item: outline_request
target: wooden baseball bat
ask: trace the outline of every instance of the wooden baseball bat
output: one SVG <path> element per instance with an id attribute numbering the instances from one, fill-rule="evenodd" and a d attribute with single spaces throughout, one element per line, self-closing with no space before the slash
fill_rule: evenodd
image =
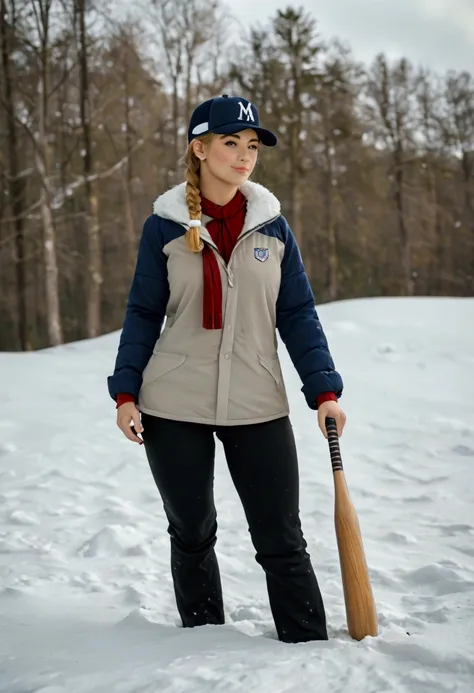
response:
<path id="1" fill-rule="evenodd" d="M 350 497 L 344 473 L 336 423 L 335 419 L 327 417 L 325 422 L 328 435 L 328 439 L 335 489 L 335 512 L 334 517 L 344 595 L 347 621 L 349 633 L 353 639 L 360 640 L 369 635 L 375 637 L 378 633 L 376 608 L 371 586 L 357 513 Z"/>

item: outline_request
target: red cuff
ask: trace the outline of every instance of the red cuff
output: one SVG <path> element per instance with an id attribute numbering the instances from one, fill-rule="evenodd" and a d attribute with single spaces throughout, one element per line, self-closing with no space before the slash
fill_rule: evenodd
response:
<path id="1" fill-rule="evenodd" d="M 323 393 L 318 396 L 316 401 L 318 408 L 323 403 L 327 401 L 338 401 L 336 394 L 332 392 L 325 392 L 327 393 Z"/>
<path id="2" fill-rule="evenodd" d="M 116 408 L 120 407 L 123 404 L 127 402 L 134 402 L 135 404 L 135 398 L 133 395 L 126 393 L 119 393 L 117 396 L 117 403 Z"/>

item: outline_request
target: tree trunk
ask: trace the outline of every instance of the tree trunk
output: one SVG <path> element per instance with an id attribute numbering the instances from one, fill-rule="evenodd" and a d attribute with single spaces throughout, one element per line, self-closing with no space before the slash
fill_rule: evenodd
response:
<path id="1" fill-rule="evenodd" d="M 33 288 L 32 306 L 31 306 L 33 318 L 31 331 L 32 333 L 31 339 L 33 349 L 36 349 L 38 346 L 47 342 L 48 336 L 45 332 L 45 327 L 48 323 L 47 315 L 48 311 L 46 297 L 46 262 L 35 262 L 33 265 L 33 276 L 32 280 Z M 44 255 L 44 251 L 41 247 L 41 254 Z"/>
<path id="2" fill-rule="evenodd" d="M 430 260 L 425 293 L 435 295 L 441 295 L 443 280 L 442 276 L 443 260 L 443 244 L 441 223 L 438 207 L 438 194 L 437 173 L 434 162 L 430 161 L 427 165 L 427 210 L 426 215 L 428 219 L 429 227 Z"/>
<path id="3" fill-rule="evenodd" d="M 397 148 L 395 152 L 395 180 L 396 184 L 395 191 L 395 200 L 397 212 L 397 218 L 401 248 L 402 286 L 402 290 L 405 296 L 413 296 L 413 285 L 411 259 L 411 246 L 408 229 L 405 218 L 404 201 L 403 191 L 404 179 L 402 156 L 400 143 L 397 143 Z"/>
<path id="4" fill-rule="evenodd" d="M 43 231 L 43 244 L 45 271 L 45 286 L 47 313 L 48 337 L 51 345 L 56 346 L 63 343 L 63 337 L 60 310 L 58 272 L 55 231 L 51 206 L 51 193 L 49 177 L 49 155 L 46 131 L 47 93 L 48 81 L 47 77 L 48 67 L 45 35 L 45 45 L 42 52 L 42 72 L 39 76 L 38 85 L 39 109 L 39 118 L 36 153 L 36 165 L 41 181 L 40 208 Z"/>
<path id="5" fill-rule="evenodd" d="M 291 227 L 299 247 L 302 248 L 303 240 L 303 229 L 301 221 L 301 207 L 300 184 L 298 171 L 292 167 L 290 178 L 291 185 L 290 192 L 291 197 L 290 201 L 291 209 Z"/>
<path id="6" fill-rule="evenodd" d="M 85 25 L 85 0 L 79 0 L 80 46 L 80 102 L 81 122 L 84 144 L 84 169 L 87 217 L 88 259 L 88 289 L 87 312 L 87 332 L 89 339 L 98 336 L 101 330 L 101 290 L 103 281 L 98 206 L 98 198 L 96 190 L 96 184 L 90 180 L 93 169 L 89 114 L 89 97 L 87 47 L 87 41 Z"/>
<path id="7" fill-rule="evenodd" d="M 40 19 L 38 28 L 41 33 L 41 41 L 38 60 L 38 129 L 35 138 L 36 142 L 35 151 L 36 166 L 41 182 L 40 209 L 43 231 L 43 247 L 45 275 L 45 293 L 47 312 L 47 327 L 49 343 L 55 347 L 63 342 L 63 335 L 60 308 L 59 293 L 59 284 L 55 232 L 52 209 L 52 197 L 50 177 L 50 159 L 48 138 L 49 82 L 49 22 L 50 0 L 44 4 L 40 3 Z"/>
<path id="8" fill-rule="evenodd" d="M 177 182 L 176 178 L 179 155 L 179 106 L 178 83 L 178 76 L 173 76 L 173 89 L 172 104 L 173 134 L 174 154 L 173 169 L 175 174 L 174 177 L 174 183 Z"/>
<path id="9" fill-rule="evenodd" d="M 133 204 L 130 181 L 125 171 L 122 177 L 122 182 L 124 194 L 125 216 L 125 235 L 127 247 L 127 254 L 126 263 L 128 276 L 131 276 L 135 264 L 137 247 L 133 214 Z"/>
<path id="10" fill-rule="evenodd" d="M 301 250 L 303 246 L 303 229 L 301 221 L 301 202 L 300 179 L 299 142 L 299 135 L 298 124 L 293 113 L 290 136 L 290 218 L 289 220 L 292 231 Z"/>
<path id="11" fill-rule="evenodd" d="M 125 52 L 124 88 L 125 86 L 125 130 L 126 160 L 125 169 L 122 175 L 122 180 L 124 192 L 125 212 L 125 232 L 128 248 L 128 256 L 127 258 L 130 272 L 133 271 L 133 267 L 135 263 L 136 247 L 137 243 L 133 213 L 132 174 L 132 164 L 131 160 L 132 152 L 130 112 L 129 70 L 128 61 L 128 46 Z"/>
<path id="12" fill-rule="evenodd" d="M 291 158 L 290 162 L 291 170 L 290 176 L 291 184 L 291 195 L 292 229 L 299 246 L 302 250 L 303 244 L 303 229 L 301 217 L 301 193 L 300 170 L 301 165 L 300 154 L 301 113 L 300 80 L 300 76 L 297 62 L 299 58 L 296 55 L 293 60 L 292 71 L 293 86 L 292 103 L 293 108 L 291 136 Z"/>
<path id="13" fill-rule="evenodd" d="M 186 74 L 185 97 L 185 123 L 188 124 L 192 113 L 192 74 L 193 62 L 194 58 L 193 51 L 188 45 L 186 48 Z M 189 36 L 188 39 L 189 42 Z"/>
<path id="14" fill-rule="evenodd" d="M 330 302 L 336 300 L 338 295 L 337 266 L 338 268 L 337 257 L 337 249 L 336 230 L 334 216 L 333 174 L 332 156 L 331 149 L 331 142 L 326 133 L 324 140 L 324 146 L 326 162 L 326 183 L 325 200 L 326 222 L 326 228 L 328 248 L 328 293 Z M 325 124 L 330 127 L 330 122 Z"/>
<path id="15" fill-rule="evenodd" d="M 472 189 L 472 172 L 473 166 L 470 159 L 474 156 L 473 152 L 463 151 L 461 163 L 464 186 L 463 225 L 462 225 L 464 236 L 463 250 L 465 262 L 465 267 L 470 269 L 466 271 L 463 290 L 463 295 L 471 296 L 474 286 L 474 250 L 474 209 Z"/>
<path id="16" fill-rule="evenodd" d="M 26 273 L 25 250 L 24 222 L 25 200 L 25 186 L 24 179 L 19 176 L 20 167 L 17 128 L 15 118 L 12 80 L 10 68 L 10 49 L 8 43 L 7 21 L 5 0 L 0 1 L 0 39 L 2 59 L 4 94 L 4 102 L 6 115 L 9 169 L 9 193 L 15 233 L 14 244 L 15 250 L 16 292 L 16 306 L 18 333 L 18 338 L 21 350 L 30 350 L 28 331 L 28 319 L 26 293 Z M 11 32 L 15 27 L 10 27 Z"/>
<path id="17" fill-rule="evenodd" d="M 101 320 L 101 287 L 103 282 L 102 273 L 100 238 L 100 233 L 98 217 L 98 199 L 92 188 L 96 186 L 91 186 L 88 195 L 90 214 L 88 220 L 89 282 L 88 305 L 87 321 L 88 335 L 92 339 L 100 334 Z"/>

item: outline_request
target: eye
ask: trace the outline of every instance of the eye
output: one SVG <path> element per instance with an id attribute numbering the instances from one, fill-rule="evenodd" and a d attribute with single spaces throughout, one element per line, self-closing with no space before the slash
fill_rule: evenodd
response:
<path id="1" fill-rule="evenodd" d="M 236 142 L 232 140 L 230 140 L 225 143 L 226 146 L 231 145 L 236 145 Z"/>
<path id="2" fill-rule="evenodd" d="M 250 147 L 251 149 L 258 150 L 258 145 L 250 145 Z"/>

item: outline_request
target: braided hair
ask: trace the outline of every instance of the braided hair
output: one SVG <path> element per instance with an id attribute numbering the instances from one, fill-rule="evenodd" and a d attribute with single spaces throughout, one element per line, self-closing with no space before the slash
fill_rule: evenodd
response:
<path id="1" fill-rule="evenodd" d="M 201 162 L 195 153 L 191 142 L 188 146 L 184 159 L 184 163 L 186 167 L 185 177 L 186 179 L 186 200 L 189 212 L 189 219 L 192 220 L 200 221 L 202 214 L 200 184 L 200 168 Z M 186 240 L 188 249 L 192 252 L 198 253 L 202 251 L 204 245 L 200 237 L 200 231 L 199 226 L 196 227 L 192 226 L 186 231 Z M 214 136 L 212 132 L 198 138 L 201 142 L 206 143 Z"/>

